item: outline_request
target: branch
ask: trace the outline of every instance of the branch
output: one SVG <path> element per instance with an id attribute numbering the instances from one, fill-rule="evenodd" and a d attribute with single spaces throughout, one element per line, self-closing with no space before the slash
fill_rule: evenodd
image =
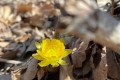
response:
<path id="1" fill-rule="evenodd" d="M 4 59 L 0 58 L 0 62 L 3 62 L 13 64 L 21 64 L 22 62 L 21 61 L 11 60 Z"/>
<path id="2" fill-rule="evenodd" d="M 74 15 L 76 17 L 71 17 L 71 21 L 69 21 L 69 23 L 66 21 L 64 21 L 64 23 L 69 25 L 68 26 L 65 30 L 62 31 L 65 33 L 75 35 L 81 38 L 85 39 L 89 39 L 101 44 L 108 47 L 112 49 L 118 53 L 120 54 L 120 45 L 119 47 L 120 43 L 120 23 L 118 21 L 108 14 L 100 11 L 97 8 L 97 6 L 95 6 L 95 2 L 92 2 L 92 0 L 81 0 L 77 1 L 73 1 L 75 2 L 72 4 L 67 3 L 66 2 L 67 6 L 64 6 L 64 8 L 68 14 Z M 71 6 L 71 11 L 69 10 L 68 9 L 69 6 Z M 63 20 L 60 21 L 63 23 Z M 68 18 L 66 17 L 64 16 L 64 18 Z M 71 1 L 73 0 L 68 0 Z M 77 5 L 79 6 L 74 6 Z M 79 5 L 80 4 L 82 5 Z"/>

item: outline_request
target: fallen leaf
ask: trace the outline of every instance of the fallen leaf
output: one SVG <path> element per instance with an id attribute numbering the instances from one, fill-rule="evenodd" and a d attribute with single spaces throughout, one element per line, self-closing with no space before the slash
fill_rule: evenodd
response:
<path id="1" fill-rule="evenodd" d="M 18 4 L 17 7 L 17 11 L 18 15 L 20 13 L 25 13 L 32 10 L 32 4 Z"/>

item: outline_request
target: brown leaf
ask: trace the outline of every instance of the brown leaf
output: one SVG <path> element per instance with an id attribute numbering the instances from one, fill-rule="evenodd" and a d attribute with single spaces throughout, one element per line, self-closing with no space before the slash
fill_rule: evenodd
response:
<path id="1" fill-rule="evenodd" d="M 58 80 L 74 80 L 74 79 L 72 75 L 72 71 L 73 67 L 72 65 L 67 65 L 69 66 L 60 66 L 60 79 Z"/>
<path id="2" fill-rule="evenodd" d="M 67 56 L 65 59 L 69 64 L 65 66 L 60 66 L 60 73 L 59 76 L 60 74 L 59 80 L 75 80 L 72 73 L 73 67 L 70 63 L 69 58 Z"/>
<path id="3" fill-rule="evenodd" d="M 18 4 L 17 7 L 17 13 L 24 13 L 32 10 L 32 4 Z"/>
<path id="4" fill-rule="evenodd" d="M 107 70 L 108 72 L 107 68 L 108 70 L 107 66 L 106 53 L 106 47 L 104 47 L 101 54 L 102 55 L 101 60 L 101 61 L 98 66 L 98 68 L 97 66 L 94 70 L 93 68 L 93 80 L 106 80 L 107 78 Z"/>
<path id="5" fill-rule="evenodd" d="M 8 38 L 12 37 L 12 34 L 10 28 L 5 25 L 6 24 L 0 23 L 0 38 L 3 37 L 4 38 Z M 1 19 L 1 18 L 0 17 L 0 19 Z"/>
<path id="6" fill-rule="evenodd" d="M 55 9 L 53 5 L 48 1 L 47 1 L 42 4 L 41 5 L 40 9 L 43 14 L 43 15 L 47 16 L 51 16 L 54 15 L 56 10 Z"/>
<path id="7" fill-rule="evenodd" d="M 11 76 L 12 80 L 21 80 L 21 70 L 17 70 L 10 72 L 12 73 Z"/>
<path id="8" fill-rule="evenodd" d="M 16 50 L 16 49 L 18 45 L 18 44 L 14 42 L 15 43 L 10 43 L 9 45 L 4 48 L 3 48 L 2 52 L 4 53 L 1 57 L 1 58 L 10 59 L 14 59 L 17 55 L 18 50 Z"/>
<path id="9" fill-rule="evenodd" d="M 34 79 L 38 69 L 37 66 L 38 66 L 37 61 L 38 60 L 36 60 L 33 58 L 32 58 L 28 65 L 26 72 L 23 74 L 23 76 L 22 80 L 33 80 Z"/>
<path id="10" fill-rule="evenodd" d="M 19 42 L 25 42 L 29 37 L 30 39 L 30 35 L 26 34 L 24 35 L 19 36 L 21 37 L 16 38 L 16 41 Z"/>
<path id="11" fill-rule="evenodd" d="M 37 73 L 38 80 L 41 80 L 42 78 L 45 74 L 45 72 L 43 68 L 40 68 Z"/>
<path id="12" fill-rule="evenodd" d="M 44 22 L 45 22 L 45 18 L 42 16 L 37 15 L 33 16 L 30 18 L 29 19 L 30 26 L 31 25 L 35 27 L 40 27 L 41 28 L 42 27 Z"/>
<path id="13" fill-rule="evenodd" d="M 118 80 L 120 79 L 120 75 L 119 77 L 120 71 L 120 67 L 118 63 L 116 62 L 115 55 L 114 57 L 115 51 L 114 53 L 111 49 L 107 49 L 107 56 L 108 70 L 108 75 L 111 79 Z"/>
<path id="14" fill-rule="evenodd" d="M 73 63 L 75 67 L 81 67 L 82 66 L 82 62 L 86 59 L 86 55 L 85 50 L 87 49 L 89 42 L 90 41 L 84 41 L 78 44 L 80 44 L 78 47 L 73 49 L 72 57 Z"/>

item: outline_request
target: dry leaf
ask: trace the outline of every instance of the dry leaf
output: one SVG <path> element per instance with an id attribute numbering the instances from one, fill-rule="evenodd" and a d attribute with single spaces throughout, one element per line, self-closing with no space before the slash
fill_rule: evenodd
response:
<path id="1" fill-rule="evenodd" d="M 33 57 L 32 59 L 29 63 L 26 71 L 23 76 L 22 80 L 33 80 L 34 79 L 38 69 L 37 66 L 38 66 L 37 61 L 37 59 L 36 61 Z"/>
<path id="2" fill-rule="evenodd" d="M 4 38 L 10 38 L 11 37 L 12 39 L 12 34 L 10 28 L 5 25 L 6 24 L 0 23 L 0 39 L 1 37 Z M 0 17 L 0 19 L 1 19 L 1 18 Z"/>
<path id="3" fill-rule="evenodd" d="M 47 16 L 51 16 L 54 15 L 56 10 L 55 9 L 53 5 L 48 1 L 44 2 L 42 5 L 41 3 L 40 10 L 43 14 L 44 15 L 47 17 Z"/>
<path id="4" fill-rule="evenodd" d="M 101 54 L 102 55 L 101 60 L 101 61 L 98 66 L 99 67 L 96 67 L 93 71 L 93 79 L 96 80 L 106 80 L 107 78 L 107 68 L 108 70 L 107 66 L 106 53 L 106 47 L 104 47 Z"/>
<path id="5" fill-rule="evenodd" d="M 120 75 L 119 77 L 120 71 L 120 66 L 118 62 L 117 64 L 117 60 L 115 58 L 115 52 L 110 49 L 107 49 L 107 56 L 108 70 L 108 75 L 111 79 L 118 80 L 120 79 Z"/>
<path id="6" fill-rule="evenodd" d="M 20 42 L 25 42 L 29 37 L 30 39 L 30 35 L 26 34 L 25 35 L 21 35 L 21 36 L 16 38 L 15 41 Z"/>
<path id="7" fill-rule="evenodd" d="M 43 25 L 45 21 L 45 20 L 44 16 L 36 15 L 34 16 L 33 16 L 30 18 L 29 19 L 30 26 L 31 25 L 35 27 L 40 27 L 40 29 Z"/>
<path id="8" fill-rule="evenodd" d="M 8 5 L 4 5 L 6 6 L 0 6 L 0 22 L 4 23 L 5 25 L 9 25 L 9 24 L 14 22 L 16 20 L 15 17 L 16 15 L 12 13 L 12 7 Z"/>
<path id="9" fill-rule="evenodd" d="M 37 74 L 38 80 L 41 80 L 42 78 L 45 74 L 45 72 L 43 68 L 42 68 L 38 70 Z"/>
<path id="10" fill-rule="evenodd" d="M 86 52 L 85 52 L 88 46 L 89 42 L 90 41 L 84 41 L 80 43 L 79 42 L 80 45 L 78 47 L 73 49 L 72 57 L 73 63 L 75 67 L 81 67 L 82 66 L 82 62 L 86 59 Z M 77 45 L 79 44 L 78 43 L 76 44 Z"/>
<path id="11" fill-rule="evenodd" d="M 18 4 L 17 7 L 17 13 L 24 13 L 28 12 L 32 10 L 32 4 Z"/>
<path id="12" fill-rule="evenodd" d="M 15 70 L 17 71 L 13 71 L 12 70 L 11 75 L 12 80 L 21 80 L 21 70 Z"/>
<path id="13" fill-rule="evenodd" d="M 7 47 L 5 46 L 9 45 L 9 42 L 2 41 L 1 43 L 0 41 L 0 47 Z"/>
<path id="14" fill-rule="evenodd" d="M 60 74 L 59 80 L 75 80 L 73 76 L 73 72 L 72 74 L 73 69 L 73 65 L 70 64 L 70 62 L 69 57 L 65 57 L 67 58 L 63 58 L 67 61 L 68 64 L 65 66 L 60 66 L 60 71 L 59 76 Z"/>

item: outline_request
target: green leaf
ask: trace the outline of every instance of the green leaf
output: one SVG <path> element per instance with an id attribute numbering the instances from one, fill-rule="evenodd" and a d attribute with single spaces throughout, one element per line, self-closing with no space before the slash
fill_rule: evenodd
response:
<path id="1" fill-rule="evenodd" d="M 67 65 L 67 64 L 64 60 L 60 59 L 62 60 L 59 60 L 59 64 L 63 65 Z"/>
<path id="2" fill-rule="evenodd" d="M 58 67 L 60 65 L 56 62 L 52 63 L 51 62 L 52 67 Z"/>
<path id="3" fill-rule="evenodd" d="M 66 41 L 64 40 L 66 39 L 62 38 L 59 40 L 64 43 Z"/>
<path id="4" fill-rule="evenodd" d="M 37 42 L 35 42 L 35 45 L 37 49 L 41 49 L 41 43 Z"/>

